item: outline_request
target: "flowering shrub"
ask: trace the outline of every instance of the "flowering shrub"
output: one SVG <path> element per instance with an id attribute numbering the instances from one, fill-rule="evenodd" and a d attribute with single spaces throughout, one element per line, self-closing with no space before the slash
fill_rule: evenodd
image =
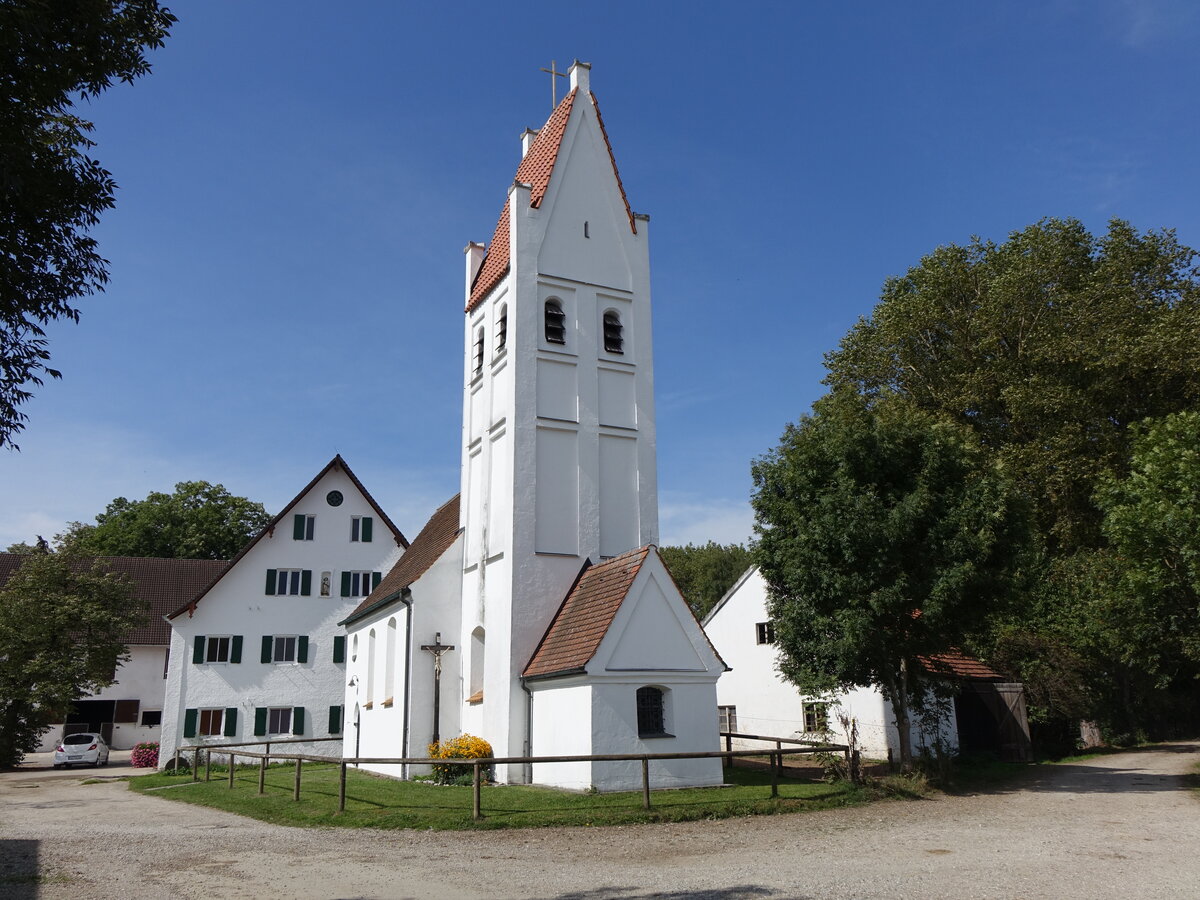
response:
<path id="1" fill-rule="evenodd" d="M 133 767 L 148 767 L 152 768 L 157 767 L 160 746 L 158 742 L 142 742 L 135 745 L 131 755 L 131 763 Z"/>
<path id="2" fill-rule="evenodd" d="M 431 759 L 479 759 L 493 757 L 492 746 L 484 739 L 468 734 L 464 734 L 456 738 L 429 745 L 428 751 Z M 436 765 L 432 766 L 435 781 L 439 784 L 473 783 L 473 768 L 465 765 Z M 481 777 L 485 782 L 492 780 L 493 768 L 490 764 L 482 767 Z"/>

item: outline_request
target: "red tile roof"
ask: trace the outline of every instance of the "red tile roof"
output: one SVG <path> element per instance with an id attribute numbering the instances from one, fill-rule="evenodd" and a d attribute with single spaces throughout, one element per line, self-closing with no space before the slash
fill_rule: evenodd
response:
<path id="1" fill-rule="evenodd" d="M 514 181 L 531 185 L 531 207 L 539 208 L 552 176 L 562 139 L 577 95 L 577 89 L 573 89 L 559 104 L 539 133 L 520 163 Z M 509 270 L 510 260 L 510 245 L 509 205 L 506 200 L 483 262 L 474 281 L 466 311 L 470 312 L 500 281 Z M 603 134 L 615 175 L 629 219 L 631 230 L 636 233 L 636 223 L 622 184 L 610 141 L 605 130 L 595 95 L 589 92 L 589 97 L 596 112 L 597 121 Z"/>
<path id="2" fill-rule="evenodd" d="M 145 625 L 131 631 L 125 639 L 128 644 L 169 646 L 171 629 L 163 617 L 181 604 L 185 604 L 223 572 L 229 564 L 226 560 L 186 560 L 151 558 L 114 557 L 79 558 L 71 563 L 75 569 L 89 569 L 97 563 L 108 571 L 128 576 L 133 583 L 134 596 L 147 602 L 150 616 Z M 25 558 L 21 555 L 4 553 L 0 555 L 0 587 L 4 584 Z"/>
<path id="3" fill-rule="evenodd" d="M 980 661 L 957 650 L 927 657 L 919 656 L 918 660 L 929 673 L 937 676 L 975 680 L 983 680 L 1006 681 L 1004 677 Z"/>
<path id="4" fill-rule="evenodd" d="M 380 583 L 341 624 L 353 622 L 395 597 L 402 589 L 408 587 L 429 569 L 453 543 L 459 532 L 460 496 L 456 495 L 437 510 L 405 552 Z"/>
<path id="5" fill-rule="evenodd" d="M 398 546 L 406 548 L 410 545 L 407 540 L 382 509 L 339 454 L 337 454 L 264 528 L 246 544 L 243 548 L 229 563 L 229 569 L 235 565 L 265 536 L 273 531 L 299 501 L 332 469 L 338 468 L 344 472 L 366 500 L 384 525 L 392 534 Z M 224 573 L 218 575 L 194 597 L 169 613 L 167 617 L 172 619 L 189 610 L 194 611 L 196 605 L 217 583 Z"/>
<path id="6" fill-rule="evenodd" d="M 555 616 L 523 673 L 527 677 L 542 677 L 582 670 L 595 654 L 651 548 L 647 545 L 593 566 L 587 563 Z"/>

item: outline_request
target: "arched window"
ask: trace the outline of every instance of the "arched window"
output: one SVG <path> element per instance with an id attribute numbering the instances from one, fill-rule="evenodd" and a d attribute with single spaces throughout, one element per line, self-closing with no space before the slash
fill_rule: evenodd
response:
<path id="1" fill-rule="evenodd" d="M 561 302 L 552 298 L 546 301 L 544 311 L 544 322 L 545 340 L 550 343 L 566 344 L 566 317 Z"/>
<path id="2" fill-rule="evenodd" d="M 394 617 L 389 620 L 387 629 L 385 667 L 385 676 L 383 688 L 383 693 L 386 700 L 392 699 L 395 695 L 394 679 L 395 675 L 395 667 L 397 623 Z"/>
<path id="3" fill-rule="evenodd" d="M 358 645 L 359 639 L 357 633 L 353 637 L 352 641 L 351 662 L 356 662 L 358 655 Z"/>
<path id="4" fill-rule="evenodd" d="M 637 690 L 636 699 L 638 730 L 639 738 L 667 736 L 666 725 L 665 692 L 660 688 L 652 686 L 645 686 Z"/>
<path id="5" fill-rule="evenodd" d="M 483 627 L 478 627 L 473 630 L 471 637 L 470 674 L 468 702 L 480 702 L 483 698 L 485 651 L 485 631 Z"/>
<path id="6" fill-rule="evenodd" d="M 496 355 L 505 350 L 507 338 L 507 304 L 502 304 L 497 318 L 496 329 Z"/>
<path id="7" fill-rule="evenodd" d="M 607 353 L 623 354 L 623 328 L 619 315 L 616 311 L 610 310 L 603 315 L 603 330 L 604 348 Z"/>
<path id="8" fill-rule="evenodd" d="M 368 642 L 366 684 L 366 705 L 372 705 L 374 698 L 375 669 L 376 657 L 376 633 L 374 629 L 371 629 L 368 636 Z"/>
<path id="9" fill-rule="evenodd" d="M 484 330 L 481 325 L 476 332 L 474 346 L 474 356 L 473 377 L 478 377 L 482 374 L 484 357 L 484 349 L 485 339 Z"/>

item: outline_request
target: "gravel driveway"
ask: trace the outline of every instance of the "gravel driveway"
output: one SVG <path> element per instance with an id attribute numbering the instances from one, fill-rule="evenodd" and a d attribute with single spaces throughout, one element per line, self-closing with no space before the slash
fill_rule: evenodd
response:
<path id="1" fill-rule="evenodd" d="M 167 897 L 573 898 L 651 898 L 987 898 L 1200 897 L 1200 799 L 1180 778 L 1200 761 L 1200 743 L 1180 743 L 1161 749 L 1099 757 L 1085 763 L 1040 767 L 995 793 L 871 805 L 847 810 L 670 825 L 527 830 L 469 833 L 284 828 L 130 792 L 119 781 L 82 786 L 82 775 L 17 770 L 0 776 L 0 895 L 8 898 Z M 36 871 L 42 874 L 40 887 L 20 879 Z"/>

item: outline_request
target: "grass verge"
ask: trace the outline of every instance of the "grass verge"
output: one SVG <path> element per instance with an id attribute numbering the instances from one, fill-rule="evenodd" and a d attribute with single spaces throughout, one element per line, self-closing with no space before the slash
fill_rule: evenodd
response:
<path id="1" fill-rule="evenodd" d="M 346 812 L 338 814 L 338 766 L 311 764 L 304 767 L 300 802 L 293 801 L 293 766 L 269 767 L 263 796 L 257 793 L 258 767 L 236 767 L 232 791 L 228 786 L 228 768 L 213 766 L 213 780 L 191 783 L 188 776 L 148 775 L 129 780 L 129 789 L 175 801 L 213 807 L 275 824 L 312 827 L 456 829 L 561 826 L 592 826 L 655 822 L 676 822 L 747 815 L 805 811 L 852 805 L 889 794 L 885 791 L 873 791 L 841 783 L 834 784 L 784 778 L 779 782 L 779 798 L 770 798 L 770 774 L 736 767 L 725 769 L 726 787 L 654 791 L 651 796 L 652 810 L 643 810 L 641 792 L 581 794 L 525 785 L 484 786 L 481 798 L 484 821 L 472 822 L 472 788 L 397 781 L 350 770 L 347 779 Z"/>

